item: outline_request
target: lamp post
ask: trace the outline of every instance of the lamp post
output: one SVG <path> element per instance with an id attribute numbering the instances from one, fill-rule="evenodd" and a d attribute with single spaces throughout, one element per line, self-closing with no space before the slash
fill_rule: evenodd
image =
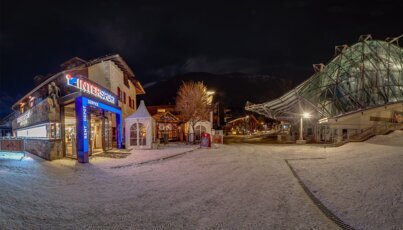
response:
<path id="1" fill-rule="evenodd" d="M 297 144 L 305 144 L 306 142 L 307 141 L 303 140 L 303 118 L 310 118 L 311 116 L 312 115 L 306 112 L 304 112 L 301 117 L 300 120 L 300 136 L 298 142 L 297 140 Z"/>
<path id="2" fill-rule="evenodd" d="M 208 101 L 209 106 L 212 106 L 213 98 L 213 97 L 215 93 L 214 91 L 207 91 Z M 214 109 L 210 108 L 210 119 L 211 125 L 213 128 L 213 110 Z"/>

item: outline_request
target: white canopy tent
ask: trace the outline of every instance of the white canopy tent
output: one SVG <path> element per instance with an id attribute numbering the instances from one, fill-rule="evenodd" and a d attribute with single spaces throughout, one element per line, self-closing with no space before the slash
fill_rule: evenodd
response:
<path id="1" fill-rule="evenodd" d="M 155 121 L 148 111 L 145 105 L 143 100 L 141 100 L 139 105 L 136 111 L 125 119 L 125 142 L 126 148 L 145 149 L 152 149 L 152 143 L 154 139 L 154 133 Z"/>

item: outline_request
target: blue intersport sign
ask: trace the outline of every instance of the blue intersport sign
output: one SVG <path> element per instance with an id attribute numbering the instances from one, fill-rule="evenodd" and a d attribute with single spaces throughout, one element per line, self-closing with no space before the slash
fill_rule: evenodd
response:
<path id="1" fill-rule="evenodd" d="M 88 119 L 87 106 L 84 102 L 82 105 L 82 120 L 83 133 L 84 147 L 83 151 L 86 152 L 88 152 Z"/>
<path id="2" fill-rule="evenodd" d="M 66 74 L 67 84 L 76 88 L 80 89 L 80 90 L 99 98 L 113 104 L 115 104 L 116 100 L 115 96 L 105 90 L 104 90 L 97 86 L 83 79 L 72 76 L 70 74 Z"/>
<path id="3" fill-rule="evenodd" d="M 89 147 L 89 133 L 90 133 L 88 121 L 89 117 L 88 106 L 92 106 L 111 112 L 115 113 L 116 117 L 116 128 L 117 132 L 116 134 L 117 148 L 121 149 L 122 141 L 122 136 L 121 113 L 121 109 L 106 104 L 83 96 L 76 98 L 75 102 L 76 108 L 76 115 L 77 123 L 76 121 L 77 143 L 77 158 L 79 162 L 84 163 L 88 163 L 89 161 L 88 155 Z"/>

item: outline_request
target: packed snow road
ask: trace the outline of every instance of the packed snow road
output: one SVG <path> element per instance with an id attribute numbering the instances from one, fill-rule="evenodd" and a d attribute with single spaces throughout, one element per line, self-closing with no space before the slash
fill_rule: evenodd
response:
<path id="1" fill-rule="evenodd" d="M 402 197 L 403 174 L 402 167 L 402 146 L 386 146 L 370 143 L 349 144 L 338 148 L 327 149 L 315 146 L 234 144 L 221 146 L 217 149 L 201 149 L 176 157 L 141 165 L 128 164 L 124 167 L 116 167 L 116 162 L 121 161 L 123 166 L 126 159 L 95 161 L 89 164 L 76 164 L 67 159 L 49 162 L 38 159 L 18 161 L 0 161 L 0 229 L 98 229 L 102 228 L 129 229 L 339 229 L 311 201 L 289 169 L 284 159 L 316 158 L 325 158 L 321 160 L 301 160 L 289 161 L 309 187 L 314 189 L 315 195 L 337 215 L 350 225 L 358 229 L 399 229 L 401 223 Z M 376 150 L 369 153 L 369 167 L 375 166 L 390 168 L 378 178 L 373 172 L 368 175 L 374 178 L 361 180 L 371 168 L 365 168 L 367 164 L 362 162 L 369 147 Z M 369 193 L 362 192 L 358 200 L 353 200 L 359 188 L 372 189 Z M 358 162 L 360 169 L 348 171 L 355 166 L 354 162 Z M 373 189 L 372 186 L 385 186 L 381 189 Z M 392 178 L 386 183 L 382 183 L 388 176 Z M 343 191 L 332 190 L 332 186 Z M 374 198 L 383 198 L 380 200 L 370 200 Z"/>

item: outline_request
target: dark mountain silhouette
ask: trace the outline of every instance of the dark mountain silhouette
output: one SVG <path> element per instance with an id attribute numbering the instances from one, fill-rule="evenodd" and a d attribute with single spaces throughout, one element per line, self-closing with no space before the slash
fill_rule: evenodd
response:
<path id="1" fill-rule="evenodd" d="M 276 98 L 280 96 L 289 90 L 295 85 L 292 81 L 284 79 L 272 77 L 267 75 L 254 75 L 241 73 L 221 74 L 214 74 L 202 72 L 195 72 L 175 76 L 163 81 L 145 84 L 145 88 L 146 94 L 142 96 L 147 105 L 152 105 L 175 104 L 175 99 L 177 91 L 183 81 L 203 81 L 209 90 L 215 91 L 214 99 L 219 101 L 223 107 L 232 109 L 233 113 L 238 114 L 242 114 L 247 100 L 256 103 L 261 103 Z"/>

